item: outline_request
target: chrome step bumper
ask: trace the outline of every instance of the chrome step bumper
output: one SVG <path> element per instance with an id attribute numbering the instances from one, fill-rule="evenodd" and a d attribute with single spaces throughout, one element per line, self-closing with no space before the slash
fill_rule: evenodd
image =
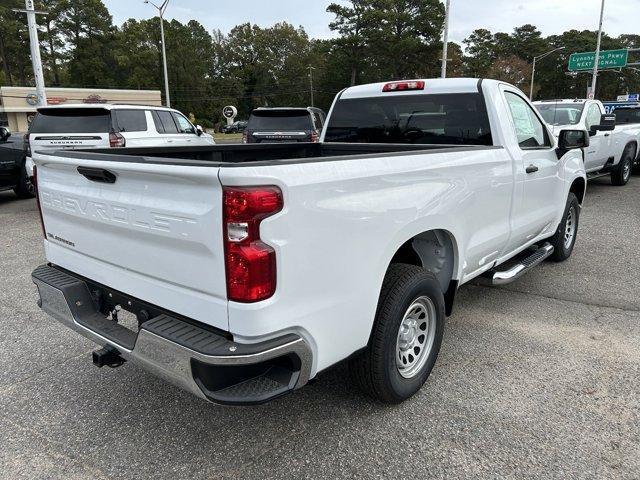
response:
<path id="1" fill-rule="evenodd" d="M 505 285 L 515 281 L 526 273 L 531 269 L 537 266 L 553 254 L 554 248 L 551 244 L 546 243 L 535 250 L 527 256 L 523 258 L 506 270 L 502 271 L 495 270 L 491 270 L 478 278 L 478 283 L 492 285 Z"/>
<path id="2" fill-rule="evenodd" d="M 169 314 L 160 314 L 142 323 L 137 333 L 108 318 L 99 309 L 95 293 L 96 285 L 61 269 L 46 264 L 33 270 L 32 277 L 40 295 L 39 306 L 53 318 L 99 345 L 115 348 L 125 360 L 135 363 L 152 373 L 202 398 L 216 403 L 245 405 L 264 403 L 305 385 L 310 377 L 312 353 L 305 341 L 295 334 L 288 334 L 278 338 L 254 344 L 240 344 L 197 323 L 173 317 Z"/>

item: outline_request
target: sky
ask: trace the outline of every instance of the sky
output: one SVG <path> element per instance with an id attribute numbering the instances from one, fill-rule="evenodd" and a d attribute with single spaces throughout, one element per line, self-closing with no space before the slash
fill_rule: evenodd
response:
<path id="1" fill-rule="evenodd" d="M 558 34 L 570 29 L 584 29 L 597 30 L 601 0 L 451 0 L 450 39 L 459 43 L 475 29 L 483 27 L 492 31 L 510 32 L 514 27 L 529 23 L 536 25 L 544 35 Z M 332 2 L 323 0 L 170 0 L 165 18 L 174 18 L 184 22 L 195 18 L 209 30 L 219 29 L 226 33 L 235 25 L 248 22 L 267 27 L 277 22 L 286 21 L 296 26 L 303 26 L 310 36 L 316 38 L 328 38 L 334 35 L 327 26 L 333 17 L 326 12 L 326 7 Z M 605 7 L 604 30 L 613 37 L 625 33 L 640 33 L 637 13 L 640 9 L 640 0 L 607 0 Z M 140 0 L 103 0 L 113 15 L 115 24 L 120 25 L 128 18 L 144 19 L 154 16 L 158 10 Z"/>

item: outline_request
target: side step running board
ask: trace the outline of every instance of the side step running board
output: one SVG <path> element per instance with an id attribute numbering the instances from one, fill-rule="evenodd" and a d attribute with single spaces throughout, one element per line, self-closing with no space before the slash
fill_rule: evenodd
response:
<path id="1" fill-rule="evenodd" d="M 528 256 L 524 258 L 517 263 L 506 270 L 502 271 L 491 270 L 478 279 L 484 284 L 495 285 L 505 285 L 513 282 L 538 265 L 554 253 L 554 248 L 550 243 L 546 243 Z"/>

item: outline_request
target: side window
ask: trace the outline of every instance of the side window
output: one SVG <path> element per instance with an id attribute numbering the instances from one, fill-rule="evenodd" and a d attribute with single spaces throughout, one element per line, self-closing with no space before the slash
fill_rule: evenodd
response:
<path id="1" fill-rule="evenodd" d="M 520 147 L 524 149 L 531 148 L 550 147 L 551 145 L 546 129 L 526 101 L 516 94 L 509 92 L 505 92 L 505 96 L 515 127 L 518 142 Z"/>
<path id="2" fill-rule="evenodd" d="M 140 132 L 147 131 L 147 125 L 146 114 L 144 110 L 114 110 L 117 127 L 118 132 Z"/>
<path id="3" fill-rule="evenodd" d="M 601 116 L 602 115 L 599 106 L 596 104 L 592 104 L 589 108 L 586 119 L 586 126 L 589 131 L 592 127 L 600 124 Z"/>
<path id="4" fill-rule="evenodd" d="M 178 128 L 177 128 L 172 115 L 170 111 L 157 110 L 156 112 L 159 120 L 162 126 L 163 133 L 171 134 L 178 133 Z"/>
<path id="5" fill-rule="evenodd" d="M 182 115 L 174 112 L 173 116 L 177 124 L 179 133 L 190 134 L 196 134 L 195 129 L 191 123 Z"/>

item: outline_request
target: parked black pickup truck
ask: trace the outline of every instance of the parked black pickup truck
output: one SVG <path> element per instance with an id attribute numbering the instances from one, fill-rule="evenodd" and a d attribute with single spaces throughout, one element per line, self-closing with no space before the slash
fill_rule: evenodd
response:
<path id="1" fill-rule="evenodd" d="M 16 195 L 21 198 L 30 198 L 34 197 L 34 187 L 27 173 L 25 166 L 25 158 L 24 135 L 20 134 L 12 135 L 10 131 L 7 127 L 0 126 L 0 191 L 13 189 Z"/>

